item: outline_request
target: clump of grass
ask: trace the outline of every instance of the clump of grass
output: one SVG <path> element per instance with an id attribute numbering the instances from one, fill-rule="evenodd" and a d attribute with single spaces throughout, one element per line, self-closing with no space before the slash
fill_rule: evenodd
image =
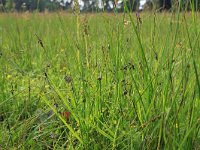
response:
<path id="1" fill-rule="evenodd" d="M 178 12 L 174 15 L 167 13 L 143 13 L 134 15 L 125 8 L 124 14 L 79 14 L 78 8 L 75 8 L 75 16 L 68 14 L 29 14 L 23 15 L 8 14 L 1 15 L 1 32 L 2 39 L 0 63 L 1 75 L 0 86 L 1 90 L 0 99 L 0 131 L 3 136 L 0 140 L 0 148 L 22 148 L 27 149 L 31 147 L 39 149 L 66 149 L 154 149 L 198 149 L 200 144 L 199 123 L 200 115 L 198 110 L 200 97 L 199 74 L 199 34 L 200 30 L 198 24 L 200 22 L 198 13 L 186 13 Z M 43 64 L 51 64 L 47 66 Z"/>

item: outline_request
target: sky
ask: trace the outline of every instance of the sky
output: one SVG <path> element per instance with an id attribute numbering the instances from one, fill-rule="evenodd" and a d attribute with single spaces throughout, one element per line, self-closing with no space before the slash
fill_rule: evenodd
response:
<path id="1" fill-rule="evenodd" d="M 140 0 L 140 2 L 139 9 L 143 9 L 144 5 L 145 4 L 147 0 Z M 78 0 L 81 7 L 82 9 L 84 5 L 84 2 L 81 0 Z M 99 4 L 99 8 L 100 8 L 104 7 L 102 5 L 102 0 L 97 0 L 99 1 L 98 6 Z M 119 4 L 121 4 L 123 0 L 118 0 L 118 4 L 117 7 L 121 7 L 121 5 Z M 111 1 L 110 0 L 110 4 L 109 2 L 111 8 L 113 8 L 113 5 Z M 64 2 L 69 2 L 72 0 L 64 0 Z M 91 0 L 90 0 L 91 2 L 93 1 Z"/>

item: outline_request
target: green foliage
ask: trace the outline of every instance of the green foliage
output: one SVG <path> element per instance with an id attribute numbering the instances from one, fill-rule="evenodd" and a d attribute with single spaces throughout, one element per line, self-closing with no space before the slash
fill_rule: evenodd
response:
<path id="1" fill-rule="evenodd" d="M 14 0 L 7 0 L 5 7 L 5 9 L 10 11 L 13 12 L 15 8 L 14 7 L 15 3 L 14 5 Z"/>
<path id="2" fill-rule="evenodd" d="M 0 59 L 0 134 L 4 136 L 0 137 L 0 147 L 4 149 L 56 149 L 184 149 L 199 149 L 200 142 L 199 121 L 200 93 L 199 74 L 200 42 L 199 14 L 195 12 L 171 14 L 167 13 L 143 13 L 134 15 L 125 7 L 125 15 L 101 14 L 91 14 L 80 15 L 78 19 L 73 15 L 67 14 L 41 14 L 37 13 L 29 14 L 4 14 L 0 15 L 1 32 Z M 71 116 L 66 117 L 65 112 Z"/>

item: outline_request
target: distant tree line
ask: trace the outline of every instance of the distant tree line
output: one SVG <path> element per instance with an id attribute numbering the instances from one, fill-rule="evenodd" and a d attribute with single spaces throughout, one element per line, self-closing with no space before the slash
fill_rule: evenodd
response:
<path id="1" fill-rule="evenodd" d="M 197 11 L 198 10 L 200 10 L 200 0 L 153 0 L 153 4 L 154 2 L 156 6 L 157 4 L 157 8 L 164 9 L 170 9 L 172 8 L 177 9 L 179 6 L 180 5 L 182 10 L 191 10 L 193 9 Z"/>
<path id="2" fill-rule="evenodd" d="M 73 1 L 76 1 L 74 0 L 0 0 L 0 11 L 3 12 L 11 12 L 15 11 L 19 12 L 28 11 L 32 12 L 33 11 L 37 11 L 42 12 L 46 10 L 50 11 L 65 10 L 69 10 L 73 9 Z M 133 11 L 138 10 L 140 4 L 140 0 L 121 0 L 123 1 L 117 0 L 101 0 L 101 4 L 99 4 L 99 0 L 82 0 L 83 5 L 81 5 L 81 11 L 112 11 L 115 9 L 118 11 L 123 11 L 124 7 L 124 3 L 125 1 L 126 5 L 130 11 Z M 146 0 L 146 4 L 144 6 L 144 10 L 145 8 L 152 9 L 169 10 L 172 8 L 176 8 L 178 7 L 180 2 L 181 2 L 181 8 L 185 10 L 192 10 L 190 9 L 199 10 L 200 8 L 200 0 Z"/>

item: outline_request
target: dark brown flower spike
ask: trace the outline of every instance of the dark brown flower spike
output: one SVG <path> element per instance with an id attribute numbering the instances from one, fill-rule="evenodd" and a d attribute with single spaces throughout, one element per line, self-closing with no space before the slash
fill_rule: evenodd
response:
<path id="1" fill-rule="evenodd" d="M 43 42 L 42 41 L 37 34 L 35 34 L 38 40 L 38 43 L 42 46 L 40 47 L 44 48 Z"/>

